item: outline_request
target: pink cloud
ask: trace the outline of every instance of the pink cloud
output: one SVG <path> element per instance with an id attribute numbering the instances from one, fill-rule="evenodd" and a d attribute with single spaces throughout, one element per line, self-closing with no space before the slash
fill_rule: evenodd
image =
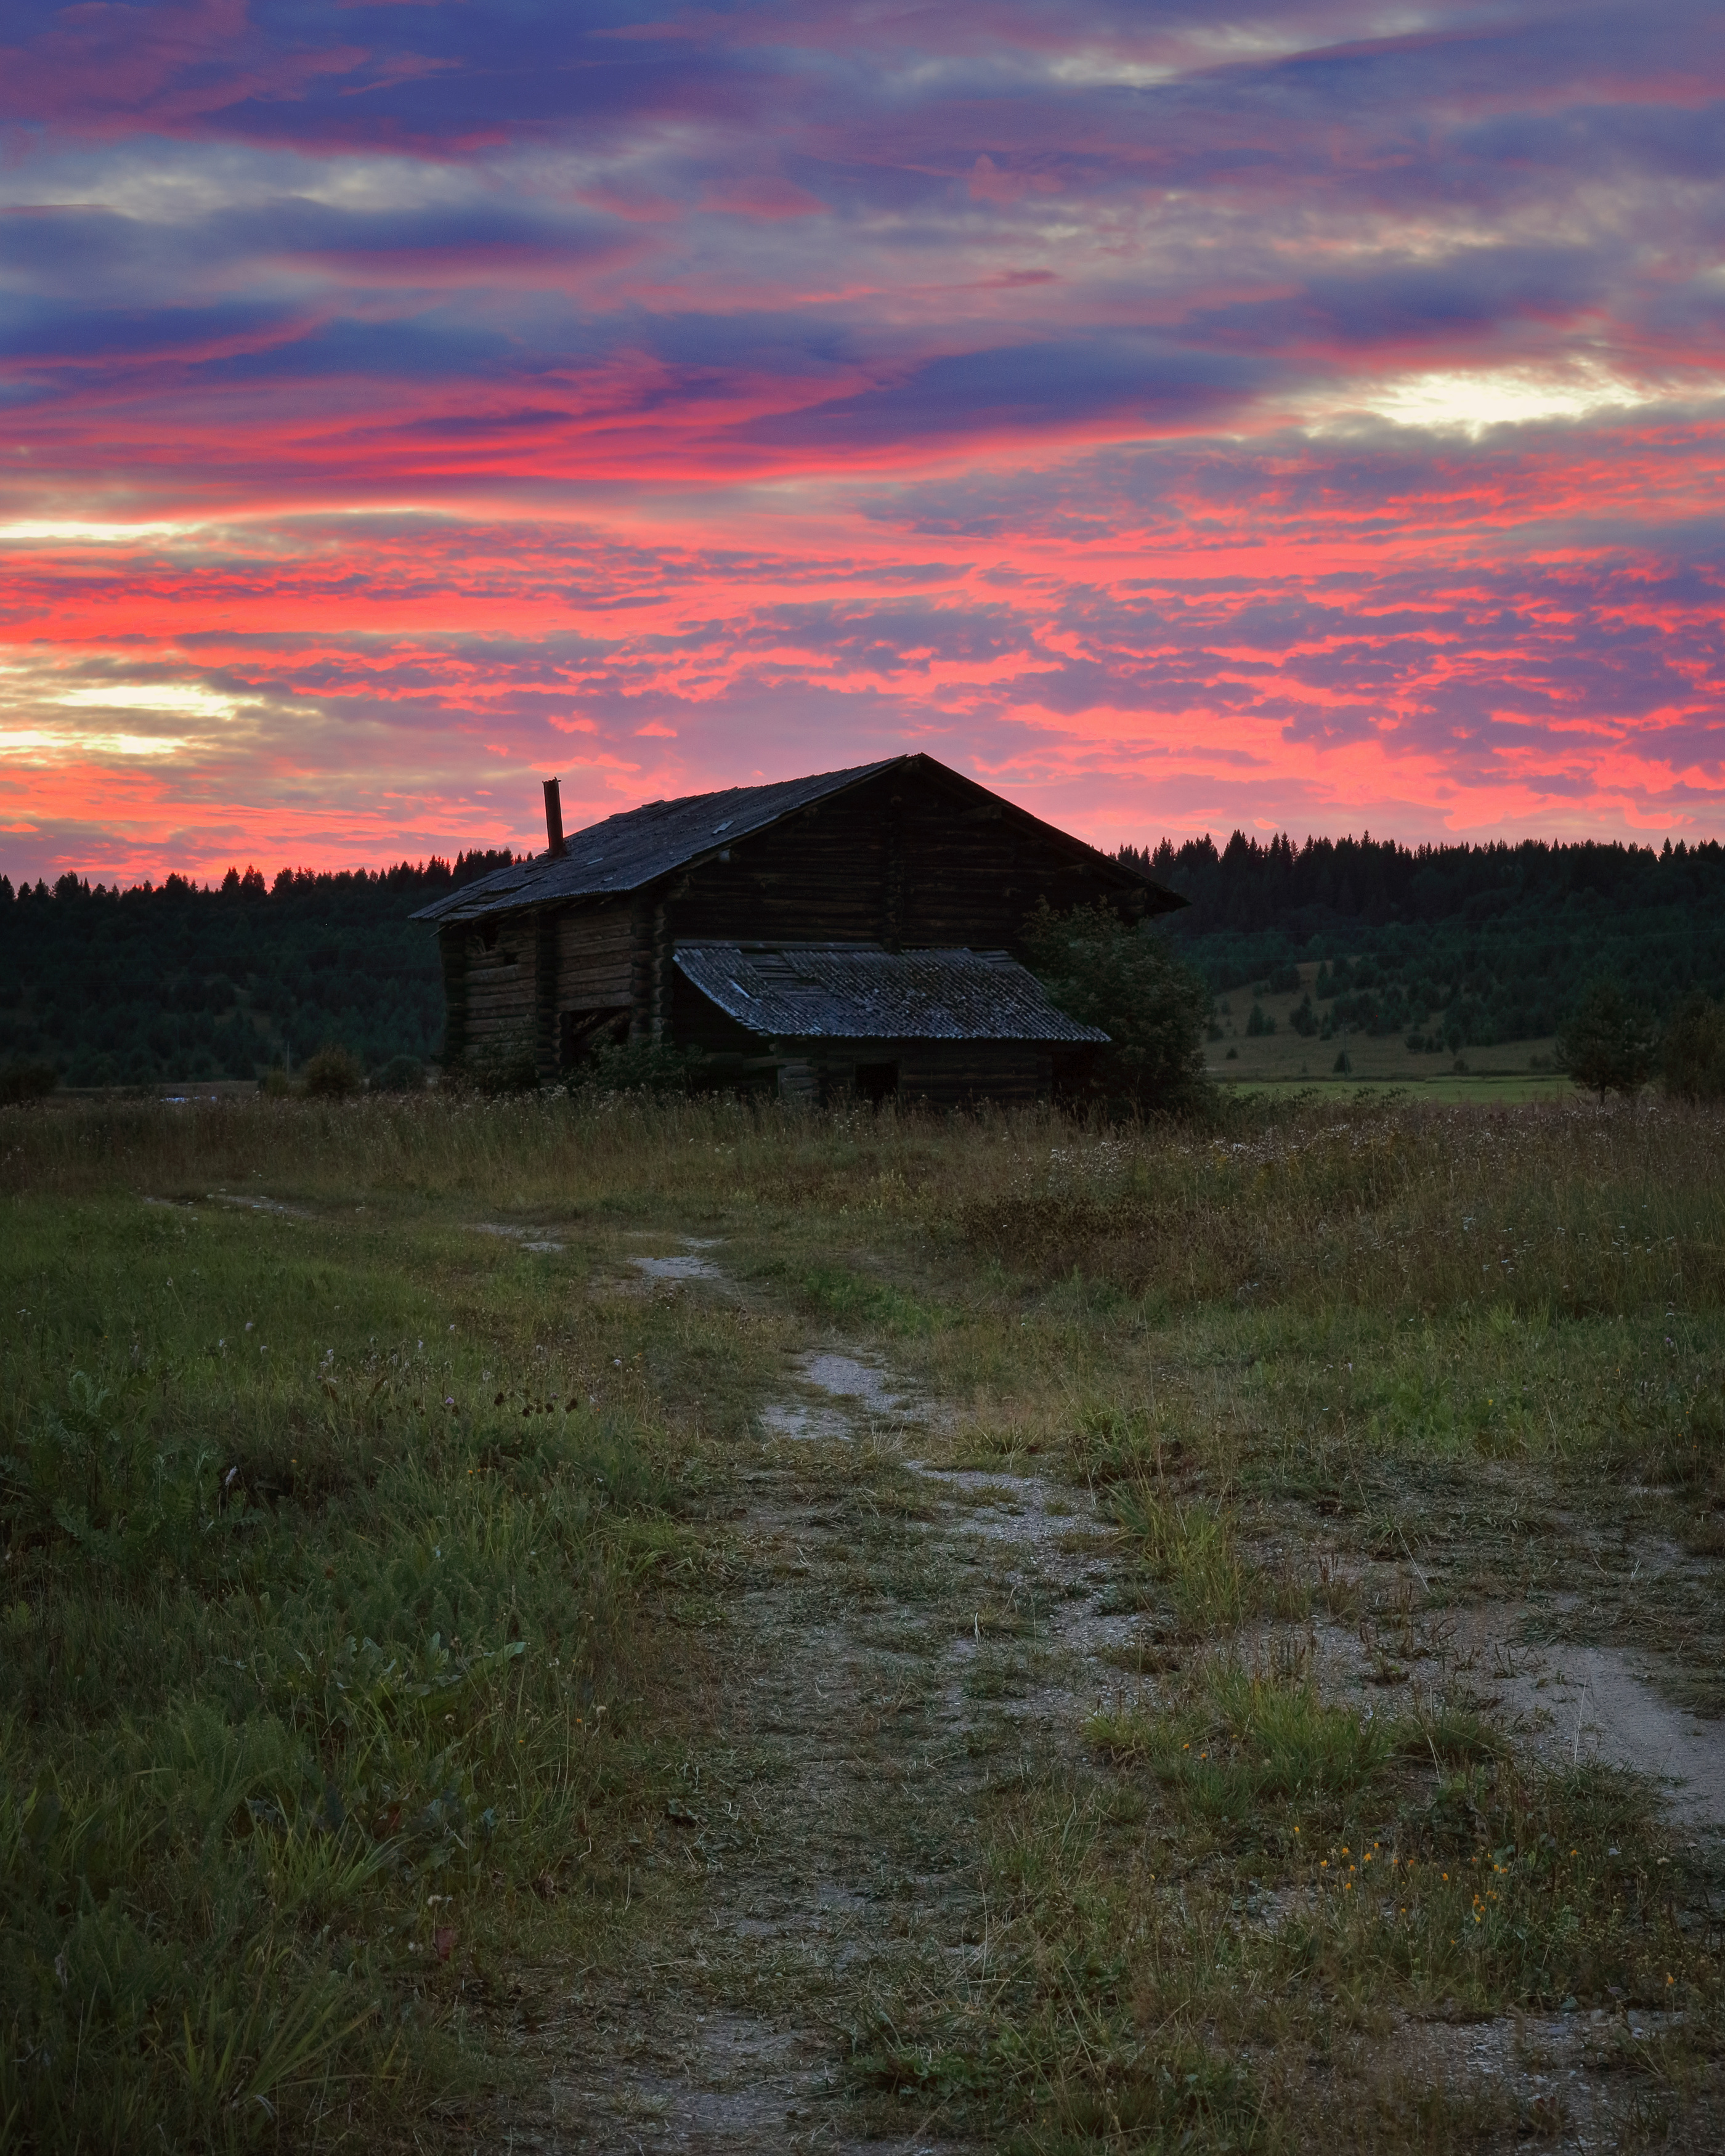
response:
<path id="1" fill-rule="evenodd" d="M 1708 112 L 1725 61 L 1707 10 L 1438 6 L 1415 35 L 1383 36 L 1363 0 L 1278 8 L 1255 44 L 1221 34 L 1214 10 L 969 3 L 921 11 L 767 0 L 590 29 L 580 10 L 417 9 L 410 50 L 332 40 L 326 16 L 221 0 L 58 9 L 0 56 L 0 108 L 20 122 L 0 195 L 7 439 L 0 463 L 0 803 L 10 859 L 83 866 L 80 849 L 187 866 L 280 831 L 324 861 L 532 838 L 532 774 L 571 753 L 570 811 L 923 745 L 1103 842 L 1241 822 L 1397 833 L 1720 830 L 1725 644 L 1716 524 L 1725 465 Z"/>

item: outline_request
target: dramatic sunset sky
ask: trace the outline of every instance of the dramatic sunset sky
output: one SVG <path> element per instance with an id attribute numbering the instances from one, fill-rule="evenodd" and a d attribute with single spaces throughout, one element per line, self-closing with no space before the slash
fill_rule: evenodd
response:
<path id="1" fill-rule="evenodd" d="M 1400 837 L 1724 836 L 1725 9 L 1715 0 L 413 0 L 8 1 L 0 13 L 0 870 L 131 880 L 247 864 L 375 865 L 467 844 L 543 844 L 537 779 L 560 773 L 571 827 L 644 799 L 925 749 L 1101 844 L 1241 828 Z"/>

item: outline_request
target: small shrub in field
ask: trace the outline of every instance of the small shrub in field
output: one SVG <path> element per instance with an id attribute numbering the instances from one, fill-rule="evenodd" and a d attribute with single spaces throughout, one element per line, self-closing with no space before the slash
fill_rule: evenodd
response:
<path id="1" fill-rule="evenodd" d="M 442 1065 L 439 1089 L 452 1096 L 480 1096 L 495 1099 L 536 1091 L 540 1082 L 536 1063 L 531 1054 L 513 1045 L 499 1053 L 470 1054 L 461 1060 L 453 1060 Z"/>
<path id="2" fill-rule="evenodd" d="M 316 1098 L 341 1099 L 349 1097 L 362 1091 L 364 1072 L 357 1057 L 340 1045 L 329 1045 L 320 1050 L 305 1066 L 304 1086 L 306 1095 Z"/>
<path id="3" fill-rule="evenodd" d="M 10 1061 L 0 1065 L 0 1105 L 13 1105 L 44 1097 L 55 1090 L 59 1077 L 53 1065 L 43 1061 Z"/>
<path id="4" fill-rule="evenodd" d="M 412 1093 L 424 1090 L 425 1076 L 424 1065 L 413 1056 L 403 1054 L 392 1058 L 372 1078 L 372 1091 L 393 1093 Z"/>
<path id="5" fill-rule="evenodd" d="M 678 1050 L 657 1042 L 629 1042 L 619 1044 L 601 1039 L 568 1075 L 571 1090 L 591 1090 L 605 1092 L 687 1093 L 703 1060 L 696 1051 Z"/>
<path id="6" fill-rule="evenodd" d="M 258 1081 L 259 1092 L 267 1097 L 283 1098 L 296 1096 L 299 1090 L 289 1072 L 280 1066 L 273 1066 L 263 1071 Z"/>
<path id="7" fill-rule="evenodd" d="M 1693 1101 L 1725 1100 L 1725 1008 L 1696 990 L 1681 1005 L 1666 1029 L 1661 1045 L 1661 1075 L 1665 1091 L 1675 1097 Z"/>

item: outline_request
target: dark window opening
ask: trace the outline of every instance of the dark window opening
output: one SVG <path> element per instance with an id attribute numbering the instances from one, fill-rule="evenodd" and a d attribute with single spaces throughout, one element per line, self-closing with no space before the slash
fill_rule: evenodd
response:
<path id="1" fill-rule="evenodd" d="M 896 1061 L 874 1062 L 856 1065 L 854 1081 L 856 1092 L 863 1099 L 875 1105 L 897 1093 L 899 1087 L 899 1064 Z"/>

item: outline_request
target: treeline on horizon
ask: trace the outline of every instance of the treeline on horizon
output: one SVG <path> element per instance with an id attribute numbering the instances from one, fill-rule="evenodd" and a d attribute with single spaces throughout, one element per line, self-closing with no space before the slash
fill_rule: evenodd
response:
<path id="1" fill-rule="evenodd" d="M 0 1064 L 50 1065 L 61 1084 L 87 1086 L 255 1078 L 265 1068 L 299 1065 L 328 1043 L 343 1044 L 373 1070 L 403 1055 L 425 1061 L 438 1052 L 444 1018 L 436 937 L 408 916 L 439 896 L 514 859 L 506 848 L 372 871 L 280 870 L 270 882 L 254 869 L 230 869 L 218 886 L 204 886 L 177 875 L 122 891 L 66 874 L 54 885 L 0 882 Z"/>
<path id="2" fill-rule="evenodd" d="M 1274 992 L 1298 989 L 1301 962 L 1319 961 L 1316 992 L 1329 1029 L 1403 1034 L 1445 1051 L 1554 1034 L 1592 982 L 1609 978 L 1663 1018 L 1693 988 L 1725 996 L 1725 850 L 1715 841 L 1654 849 L 1587 842 L 1408 847 L 1370 839 L 1256 840 L 1238 832 L 1219 850 L 1210 838 L 1119 850 L 1119 857 L 1183 893 L 1191 905 L 1159 926 L 1219 994 L 1261 984 Z M 436 938 L 408 916 L 434 897 L 514 858 L 506 849 L 373 871 L 230 870 L 217 886 L 175 875 L 122 891 L 67 874 L 52 886 L 0 879 L 0 1065 L 41 1064 L 69 1086 L 254 1078 L 266 1068 L 299 1065 L 326 1045 L 340 1042 L 373 1072 L 398 1057 L 435 1060 L 444 1014 Z"/>
<path id="3" fill-rule="evenodd" d="M 1119 850 L 1119 857 L 1188 897 L 1189 908 L 1166 918 L 1165 931 L 1218 994 L 1260 983 L 1276 992 L 1297 988 L 1300 961 L 1320 961 L 1316 993 L 1336 997 L 1326 1029 L 1405 1035 L 1436 1052 L 1553 1036 L 1594 982 L 1610 979 L 1662 1019 L 1692 990 L 1725 994 L 1725 850 L 1716 841 L 1642 848 L 1618 843 L 1530 841 L 1409 847 L 1369 838 L 1309 839 L 1298 848 L 1284 834 L 1261 842 L 1237 832 L 1219 851 L 1210 838 Z"/>

